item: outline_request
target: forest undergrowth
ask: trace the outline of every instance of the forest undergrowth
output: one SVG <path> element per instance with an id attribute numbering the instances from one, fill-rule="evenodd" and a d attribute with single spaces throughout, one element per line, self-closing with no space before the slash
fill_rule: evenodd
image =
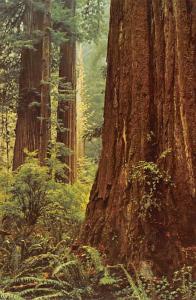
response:
<path id="1" fill-rule="evenodd" d="M 51 154 L 46 166 L 40 166 L 36 157 L 36 153 L 27 153 L 26 163 L 14 172 L 9 172 L 2 168 L 0 174 L 1 193 L 0 198 L 0 208 L 2 223 L 0 234 L 1 243 L 0 252 L 0 299 L 85 299 L 165 299 L 193 299 L 196 287 L 192 277 L 192 267 L 185 267 L 175 273 L 172 279 L 152 277 L 147 278 L 127 269 L 122 264 L 110 266 L 104 253 L 86 245 L 81 245 L 78 241 L 81 225 L 84 218 L 85 210 L 96 167 L 89 159 L 82 159 L 79 164 L 79 176 L 75 184 L 71 186 L 57 180 L 67 166 L 59 162 L 55 156 Z"/>

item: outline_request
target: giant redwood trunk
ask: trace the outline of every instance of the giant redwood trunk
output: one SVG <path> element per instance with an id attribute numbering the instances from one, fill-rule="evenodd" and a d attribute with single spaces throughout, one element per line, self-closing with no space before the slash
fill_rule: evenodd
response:
<path id="1" fill-rule="evenodd" d="M 103 148 L 97 176 L 92 189 L 82 236 L 85 242 L 105 250 L 111 262 L 123 262 L 139 270 L 149 267 L 157 274 L 169 273 L 180 266 L 181 262 L 186 263 L 185 257 L 188 249 L 193 249 L 195 232 L 194 228 L 196 221 L 194 214 L 196 167 L 196 157 L 194 152 L 196 148 L 196 132 L 195 75 L 196 0 L 150 0 L 146 1 L 124 0 L 112 0 L 108 53 L 108 69 L 104 117 Z"/>
<path id="2" fill-rule="evenodd" d="M 58 105 L 57 116 L 58 121 L 57 138 L 57 142 L 63 144 L 67 150 L 67 155 L 61 157 L 62 162 L 64 162 L 67 166 L 65 172 L 66 182 L 71 183 L 75 182 L 76 176 L 76 97 L 75 93 L 76 85 L 76 43 L 75 38 L 68 28 L 66 32 L 67 41 L 62 43 L 60 47 L 60 56 L 59 75 L 60 79 L 59 90 L 60 97 Z M 71 13 L 74 14 L 75 12 L 75 0 L 66 0 L 66 7 L 69 8 Z"/>
<path id="3" fill-rule="evenodd" d="M 37 37 L 33 44 L 33 48 L 23 48 L 21 56 L 21 66 L 19 82 L 19 101 L 17 113 L 16 136 L 14 151 L 13 169 L 17 168 L 24 162 L 25 158 L 24 150 L 33 151 L 38 150 L 40 160 L 43 161 L 46 156 L 46 151 L 49 140 L 49 104 L 50 100 L 49 93 L 49 67 L 50 61 L 49 57 L 50 49 L 49 35 L 50 17 L 50 1 L 46 0 L 42 0 L 45 7 L 44 12 L 35 8 L 32 2 L 26 3 L 26 10 L 24 18 L 24 29 L 31 38 L 35 32 L 38 31 L 42 32 L 43 37 Z"/>

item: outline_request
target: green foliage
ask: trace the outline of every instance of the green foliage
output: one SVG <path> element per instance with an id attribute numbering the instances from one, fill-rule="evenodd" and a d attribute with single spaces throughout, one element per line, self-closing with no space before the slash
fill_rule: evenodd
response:
<path id="1" fill-rule="evenodd" d="M 26 162 L 16 172 L 12 173 L 7 171 L 3 168 L 0 173 L 0 184 L 1 188 L 0 199 L 0 214 L 3 228 L 6 229 L 5 236 L 2 240 L 0 235 L 0 267 L 3 274 L 9 274 L 12 270 L 17 274 L 19 267 L 23 275 L 33 270 L 35 274 L 40 272 L 40 268 L 45 261 L 52 260 L 46 255 L 48 250 L 52 247 L 55 252 L 62 248 L 61 243 L 66 246 L 72 242 L 76 238 L 83 220 L 94 173 L 94 168 L 87 170 L 91 165 L 87 159 L 80 163 L 80 178 L 73 186 L 56 181 L 57 168 L 63 169 L 63 167 L 56 157 L 54 153 L 51 156 L 48 166 L 40 166 L 36 157 L 36 153 L 26 153 L 27 157 Z M 37 255 L 37 260 L 26 260 L 26 264 L 23 270 L 20 262 L 33 255 Z M 81 176 L 86 176 L 85 180 L 80 181 Z M 58 164 L 52 163 L 52 160 L 58 161 Z"/>
<path id="2" fill-rule="evenodd" d="M 190 300 L 196 298 L 196 283 L 193 278 L 193 267 L 189 266 L 185 266 L 180 270 L 175 272 L 174 275 L 173 281 L 176 288 L 176 290 L 172 293 L 174 297 L 178 298 L 181 294 L 182 299 L 185 299 Z"/>
<path id="3" fill-rule="evenodd" d="M 150 300 L 150 299 L 146 293 L 146 292 L 143 286 L 140 281 L 139 279 L 137 283 L 136 284 L 130 275 L 124 267 L 123 265 L 119 265 L 122 269 L 126 277 L 131 288 L 132 294 L 132 296 L 139 300 Z"/>
<path id="4" fill-rule="evenodd" d="M 138 186 L 142 189 L 142 194 L 141 199 L 134 199 L 135 203 L 139 205 L 139 214 L 140 218 L 144 219 L 151 214 L 154 209 L 160 211 L 163 209 L 162 196 L 161 188 L 164 186 L 168 187 L 172 187 L 173 185 L 171 178 L 167 172 L 161 170 L 158 165 L 152 162 L 143 161 L 139 161 L 138 163 L 131 168 L 129 175 L 129 182 L 138 184 Z"/>
<path id="5" fill-rule="evenodd" d="M 88 168 L 87 161 L 82 163 L 80 167 L 82 174 L 82 178 L 85 174 L 85 182 L 81 183 L 79 179 L 74 185 L 70 186 L 60 182 L 56 182 L 56 176 L 65 172 L 64 166 L 53 153 L 48 161 L 48 166 L 40 166 L 34 154 L 28 154 L 26 163 L 19 168 L 12 178 L 11 183 L 9 180 L 9 176 L 4 177 L 4 173 L 0 173 L 4 179 L 2 183 L 4 187 L 1 194 L 1 213 L 4 217 L 9 216 L 15 222 L 17 222 L 17 226 L 25 225 L 30 226 L 34 225 L 39 222 L 43 223 L 47 223 L 48 226 L 56 226 L 64 224 L 71 225 L 70 223 L 81 222 L 84 216 L 85 208 L 88 198 L 91 183 L 94 175 L 86 173 Z"/>
<path id="6" fill-rule="evenodd" d="M 115 284 L 117 282 L 116 279 L 111 276 L 107 268 L 105 268 L 104 276 L 100 279 L 99 284 L 102 286 L 109 286 L 107 285 L 111 286 Z"/>
<path id="7" fill-rule="evenodd" d="M 0 299 L 3 300 L 23 300 L 25 299 L 20 296 L 16 294 L 9 292 L 10 293 L 6 292 L 5 292 L 1 290 L 0 291 Z"/>
<path id="8" fill-rule="evenodd" d="M 47 249 L 47 253 L 37 254 L 35 253 L 31 256 L 23 260 L 14 278 L 8 277 L 0 281 L 0 284 L 2 299 L 96 299 L 100 299 L 103 295 L 107 295 L 109 299 L 134 299 L 145 300 L 154 299 L 161 300 L 194 299 L 195 295 L 196 287 L 192 277 L 192 267 L 184 267 L 174 274 L 173 278 L 170 282 L 165 278 L 159 278 L 153 277 L 149 280 L 137 274 L 132 277 L 123 265 L 109 266 L 104 265 L 100 253 L 94 248 L 87 246 L 80 247 L 75 254 L 61 242 L 57 245 Z"/>
<path id="9" fill-rule="evenodd" d="M 50 185 L 51 183 L 49 179 L 48 168 L 46 167 L 40 167 L 37 159 L 33 158 L 28 158 L 25 164 L 20 167 L 20 168 L 16 173 L 14 180 L 12 191 L 13 197 L 13 201 L 18 204 L 19 208 L 21 211 L 28 226 L 34 225 L 37 221 L 40 216 L 43 215 L 43 209 L 49 205 L 50 201 L 49 195 L 49 191 L 51 187 Z"/>
<path id="10" fill-rule="evenodd" d="M 82 28 L 82 31 L 79 31 L 79 36 L 82 36 L 82 39 L 85 40 L 89 41 L 93 40 L 97 40 L 97 39 L 101 32 L 104 21 L 104 14 L 108 1 L 104 0 L 81 0 L 77 2 L 77 20 L 79 25 L 78 28 Z"/>
<path id="11" fill-rule="evenodd" d="M 66 299 L 80 299 L 83 294 L 87 294 L 91 291 L 86 285 L 86 276 L 83 271 L 83 266 L 79 262 L 77 258 L 72 255 L 72 257 L 67 256 L 66 252 L 64 250 L 61 254 L 55 255 L 50 252 L 45 254 L 35 255 L 23 261 L 21 266 L 16 277 L 12 279 L 3 280 L 1 284 L 6 292 L 14 291 L 18 295 L 25 298 L 30 296 L 30 299 L 53 299 L 62 299 L 62 297 L 66 297 Z"/>
<path id="12" fill-rule="evenodd" d="M 5 201 L 9 200 L 10 194 L 10 186 L 11 186 L 13 182 L 13 178 L 12 173 L 7 170 L 6 168 L 2 168 L 1 170 L 0 168 L 0 203 L 5 200 Z"/>
<path id="13" fill-rule="evenodd" d="M 103 69 L 106 65 L 106 61 L 105 61 L 107 45 L 106 41 L 106 37 L 107 33 L 103 33 L 103 36 L 99 38 L 99 43 L 93 43 L 90 45 L 85 46 L 84 50 L 85 64 L 85 74 L 84 78 L 85 88 L 85 99 L 86 107 L 85 111 L 86 121 L 86 125 L 84 131 L 84 137 L 86 144 L 86 152 L 88 156 L 93 158 L 97 161 L 100 153 L 101 146 L 101 142 L 100 138 L 102 133 L 103 119 L 103 112 L 105 89 L 105 76 L 103 76 Z M 93 68 L 93 73 L 91 72 Z"/>
<path id="14" fill-rule="evenodd" d="M 193 271 L 191 267 L 184 267 L 180 270 L 174 273 L 173 278 L 169 281 L 166 277 L 161 278 L 153 277 L 149 280 L 138 274 L 133 277 L 128 272 L 123 265 L 117 265 L 116 268 L 123 270 L 123 274 L 120 275 L 120 278 L 118 278 L 119 286 L 118 290 L 114 293 L 119 300 L 132 299 L 148 300 L 153 299 L 161 300 L 188 299 L 195 299 L 196 287 L 195 283 L 192 277 Z M 178 279 L 176 280 L 176 275 Z"/>
<path id="15" fill-rule="evenodd" d="M 172 150 L 173 149 L 169 148 L 167 149 L 161 153 L 161 156 L 160 154 L 159 160 L 161 160 L 167 157 L 172 151 Z"/>
<path id="16" fill-rule="evenodd" d="M 87 261 L 91 264 L 92 264 L 95 269 L 97 272 L 101 272 L 104 271 L 104 267 L 102 261 L 102 259 L 99 252 L 94 248 L 89 246 L 83 246 L 83 249 L 86 251 L 87 255 Z"/>
<path id="17" fill-rule="evenodd" d="M 82 11 L 81 16 L 85 16 L 89 23 L 87 26 L 92 32 L 96 27 L 99 32 L 98 34 L 94 33 L 91 33 L 94 37 L 91 43 L 87 43 L 83 44 L 83 52 L 84 74 L 84 87 L 83 96 L 85 107 L 84 113 L 86 121 L 84 128 L 83 137 L 85 141 L 85 152 L 88 157 L 90 157 L 96 161 L 98 161 L 100 155 L 101 145 L 101 139 L 103 120 L 103 112 L 105 88 L 106 71 L 106 62 L 107 42 L 108 30 L 109 8 L 109 1 L 88 1 L 84 0 L 80 3 L 85 3 L 81 8 Z M 93 20 L 93 22 L 97 22 L 97 18 L 93 16 L 95 15 L 96 7 L 100 4 L 101 10 L 101 22 L 97 23 L 97 27 L 91 25 L 91 17 Z M 80 28 L 84 28 L 82 24 Z M 89 34 L 88 30 L 86 30 L 87 34 Z M 90 18 L 88 14 L 92 15 Z M 92 3 L 92 7 L 90 7 Z"/>

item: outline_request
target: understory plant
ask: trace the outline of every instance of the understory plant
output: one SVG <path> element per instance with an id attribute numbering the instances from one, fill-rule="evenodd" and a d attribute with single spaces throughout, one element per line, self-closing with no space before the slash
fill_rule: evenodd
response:
<path id="1" fill-rule="evenodd" d="M 88 159 L 84 159 L 79 162 L 79 177 L 77 182 L 71 186 L 57 181 L 54 173 L 57 169 L 51 171 L 51 165 L 40 166 L 35 155 L 28 155 L 25 163 L 16 172 L 7 174 L 3 168 L 0 173 L 0 215 L 1 220 L 0 235 L 0 299 L 29 299 L 33 300 L 54 299 L 116 299 L 120 300 L 135 299 L 147 300 L 151 299 L 170 300 L 186 299 L 190 300 L 194 299 L 196 286 L 192 277 L 192 267 L 185 267 L 174 274 L 174 278 L 170 281 L 166 278 L 153 278 L 148 280 L 139 274 L 132 276 L 124 265 L 107 266 L 104 261 L 105 257 L 100 254 L 96 249 L 86 245 L 81 245 L 76 241 L 83 218 L 92 180 L 95 173 L 95 167 Z M 155 184 L 166 179 L 154 165 L 141 163 L 135 170 L 134 175 L 137 180 L 140 173 L 145 168 L 144 178 L 148 180 L 149 172 L 154 174 L 156 179 Z"/>
<path id="2" fill-rule="evenodd" d="M 53 172 L 51 165 L 40 166 L 35 153 L 27 153 L 27 158 L 25 163 L 17 171 L 8 173 L 3 168 L 0 172 L 0 185 L 1 189 L 0 196 L 0 218 L 1 222 L 0 233 L 0 264 L 2 275 L 7 275 L 13 271 L 17 273 L 18 266 L 28 257 L 35 253 L 47 253 L 48 249 L 62 241 L 66 241 L 67 244 L 71 244 L 77 236 L 84 217 L 86 204 L 89 195 L 92 177 L 86 175 L 86 182 L 81 183 L 80 179 L 72 185 L 66 184 L 56 181 L 55 176 L 52 176 Z M 87 164 L 83 164 L 83 169 L 87 168 Z M 89 172 L 84 170 L 81 172 Z"/>
<path id="3" fill-rule="evenodd" d="M 153 162 L 144 161 L 140 161 L 134 165 L 130 168 L 129 177 L 129 183 L 137 185 L 142 191 L 140 199 L 134 199 L 134 201 L 138 207 L 138 214 L 141 219 L 145 219 L 152 214 L 153 210 L 156 210 L 160 212 L 163 210 L 164 206 L 162 202 L 162 187 L 172 188 L 174 185 L 170 176 L 167 171 L 162 170 L 157 164 Z"/>

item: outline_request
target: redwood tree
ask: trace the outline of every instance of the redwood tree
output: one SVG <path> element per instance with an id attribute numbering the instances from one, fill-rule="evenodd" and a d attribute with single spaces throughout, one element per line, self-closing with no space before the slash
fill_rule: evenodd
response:
<path id="1" fill-rule="evenodd" d="M 43 17 L 43 25 L 42 30 L 43 34 L 42 43 L 42 61 L 41 70 L 42 74 L 41 89 L 41 106 L 40 104 L 41 109 L 40 116 L 41 114 L 40 131 L 40 143 L 39 154 L 40 162 L 43 164 L 47 156 L 47 152 L 50 139 L 50 49 L 50 45 L 51 41 L 50 38 L 51 16 L 51 0 L 44 0 L 45 7 L 45 11 Z"/>
<path id="2" fill-rule="evenodd" d="M 31 39 L 37 31 L 41 32 L 42 37 L 37 37 L 33 42 L 33 48 L 23 48 L 21 56 L 21 66 L 19 82 L 19 101 L 17 113 L 16 136 L 14 151 L 13 169 L 15 169 L 24 163 L 25 156 L 24 149 L 31 151 L 38 150 L 40 159 L 42 162 L 46 156 L 46 152 L 49 140 L 49 112 L 50 98 L 49 94 L 50 58 L 50 40 L 49 36 L 50 16 L 50 0 L 43 0 L 41 1 L 44 6 L 44 10 L 38 8 L 33 2 L 29 1 L 26 5 L 23 23 L 25 31 Z"/>
<path id="3" fill-rule="evenodd" d="M 180 266 L 182 262 L 186 263 L 186 254 L 195 244 L 194 238 L 195 234 L 194 229 L 196 221 L 194 214 L 196 167 L 196 157 L 194 151 L 196 147 L 196 110 L 194 86 L 195 82 L 195 68 L 196 0 L 150 0 L 146 1 L 124 0 L 112 0 L 108 53 L 108 66 L 104 115 L 103 148 L 97 176 L 92 189 L 82 236 L 83 241 L 92 245 L 103 248 L 112 262 L 123 262 L 141 271 L 147 267 L 157 274 L 169 273 Z"/>
<path id="4" fill-rule="evenodd" d="M 75 38 L 72 32 L 68 27 L 65 30 L 66 37 L 68 40 L 62 43 L 60 47 L 60 59 L 59 72 L 60 82 L 59 89 L 60 99 L 58 104 L 57 117 L 59 125 L 57 131 L 57 142 L 63 144 L 67 150 L 67 155 L 62 156 L 61 159 L 67 166 L 66 171 L 65 169 L 66 182 L 71 183 L 75 182 L 76 176 L 76 97 L 75 93 L 76 85 L 76 43 Z M 73 16 L 75 12 L 75 0 L 66 0 L 65 4 L 68 9 Z"/>

